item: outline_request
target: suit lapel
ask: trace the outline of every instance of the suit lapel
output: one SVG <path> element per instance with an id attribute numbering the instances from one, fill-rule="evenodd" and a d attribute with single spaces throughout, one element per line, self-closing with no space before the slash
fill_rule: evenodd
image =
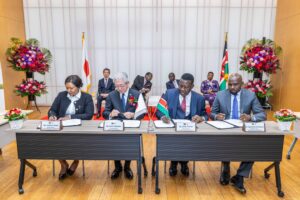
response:
<path id="1" fill-rule="evenodd" d="M 123 106 L 122 105 L 122 101 L 120 97 L 120 93 L 117 91 L 116 90 L 115 97 L 117 104 L 118 108 L 119 106 L 120 112 L 124 112 Z"/>
<path id="2" fill-rule="evenodd" d="M 243 99 L 244 101 L 243 96 L 243 92 L 244 94 L 243 89 L 241 89 L 240 98 L 240 114 L 243 114 L 244 112 L 242 104 L 243 106 Z"/>
<path id="3" fill-rule="evenodd" d="M 177 114 L 177 108 L 179 101 L 179 91 L 177 90 L 175 94 L 177 94 L 175 96 L 173 110 L 173 117 L 171 118 L 175 118 Z"/>
<path id="4" fill-rule="evenodd" d="M 195 105 L 196 105 L 196 98 L 195 94 L 191 91 L 191 97 L 190 108 L 190 112 L 191 116 L 194 116 L 196 113 L 196 106 L 192 106 Z"/>
<path id="5" fill-rule="evenodd" d="M 230 117 L 231 109 L 231 94 L 228 89 L 227 91 L 226 89 L 226 97 L 225 97 L 227 112 Z M 226 114 L 225 112 L 224 114 Z"/>
<path id="6" fill-rule="evenodd" d="M 71 100 L 66 96 L 68 95 L 64 96 L 62 104 L 63 106 L 62 107 L 62 111 L 64 112 L 61 112 L 65 114 L 71 102 Z"/>
<path id="7" fill-rule="evenodd" d="M 129 98 L 134 95 L 131 94 L 131 89 L 129 89 L 128 94 L 126 101 L 125 113 L 128 109 L 129 107 Z"/>

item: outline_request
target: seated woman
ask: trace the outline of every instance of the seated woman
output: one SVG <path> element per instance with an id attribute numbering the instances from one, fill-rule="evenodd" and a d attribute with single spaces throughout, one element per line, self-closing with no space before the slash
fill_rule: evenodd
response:
<path id="1" fill-rule="evenodd" d="M 76 75 L 71 75 L 66 78 L 65 83 L 66 91 L 60 92 L 54 101 L 48 113 L 49 120 L 62 120 L 75 119 L 88 120 L 92 119 L 94 111 L 94 107 L 92 97 L 91 95 L 80 91 L 80 89 L 82 86 L 82 80 Z M 66 160 L 59 160 L 61 166 L 61 170 L 59 174 L 59 180 L 63 180 L 69 175 L 73 175 L 77 167 L 79 162 L 78 160 L 74 160 L 70 167 Z"/>

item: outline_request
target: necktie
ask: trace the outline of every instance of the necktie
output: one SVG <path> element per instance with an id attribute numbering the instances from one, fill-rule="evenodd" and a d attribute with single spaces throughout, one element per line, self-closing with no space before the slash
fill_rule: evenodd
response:
<path id="1" fill-rule="evenodd" d="M 186 97 L 183 97 L 182 104 L 181 102 L 181 107 L 182 111 L 186 112 Z"/>
<path id="2" fill-rule="evenodd" d="M 107 86 L 107 79 L 105 79 L 105 89 Z"/>
<path id="3" fill-rule="evenodd" d="M 232 109 L 232 119 L 239 119 L 238 114 L 238 106 L 237 95 L 234 95 L 234 97 Z"/>
<path id="4" fill-rule="evenodd" d="M 125 94 L 122 94 L 122 102 L 123 110 L 126 111 L 125 108 L 126 110 L 126 103 Z"/>

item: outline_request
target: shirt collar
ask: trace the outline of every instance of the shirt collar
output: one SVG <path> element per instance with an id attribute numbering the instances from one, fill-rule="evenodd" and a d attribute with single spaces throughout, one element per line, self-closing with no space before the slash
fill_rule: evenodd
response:
<path id="1" fill-rule="evenodd" d="M 188 94 L 187 96 L 186 94 L 186 99 L 189 99 L 191 96 L 191 90 Z M 179 94 L 182 99 L 184 97 L 180 94 Z"/>
<path id="2" fill-rule="evenodd" d="M 129 87 L 126 92 L 123 94 L 125 94 L 125 98 L 128 97 L 129 89 Z M 122 98 L 122 94 L 120 92 L 120 98 Z"/>
<path id="3" fill-rule="evenodd" d="M 81 92 L 79 89 L 79 91 L 75 96 L 71 96 L 68 92 L 67 97 L 71 100 L 77 100 L 81 98 Z"/>

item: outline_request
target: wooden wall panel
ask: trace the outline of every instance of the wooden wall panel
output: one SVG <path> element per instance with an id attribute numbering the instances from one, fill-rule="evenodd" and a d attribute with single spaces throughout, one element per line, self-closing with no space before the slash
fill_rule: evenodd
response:
<path id="1" fill-rule="evenodd" d="M 25 39 L 25 26 L 24 22 L 23 1 L 21 0 L 4 0 L 0 2 L 0 61 L 2 66 L 4 86 L 6 109 L 10 108 L 15 107 L 25 108 L 28 99 L 19 97 L 13 92 L 15 85 L 19 84 L 25 77 L 25 72 L 18 72 L 8 67 L 8 62 L 7 64 L 5 53 L 10 43 L 10 37 L 17 37 L 23 40 Z"/>
<path id="2" fill-rule="evenodd" d="M 275 110 L 282 108 L 290 108 L 296 111 L 300 111 L 300 88 L 299 84 L 300 78 L 300 36 L 299 38 L 300 30 L 300 0 L 291 0 L 287 1 L 283 0 L 278 0 L 276 21 L 275 30 L 275 41 L 283 48 L 283 52 L 281 56 L 281 66 L 282 70 L 279 73 L 272 77 L 272 82 L 274 86 L 274 96 L 271 101 L 274 106 Z"/>

